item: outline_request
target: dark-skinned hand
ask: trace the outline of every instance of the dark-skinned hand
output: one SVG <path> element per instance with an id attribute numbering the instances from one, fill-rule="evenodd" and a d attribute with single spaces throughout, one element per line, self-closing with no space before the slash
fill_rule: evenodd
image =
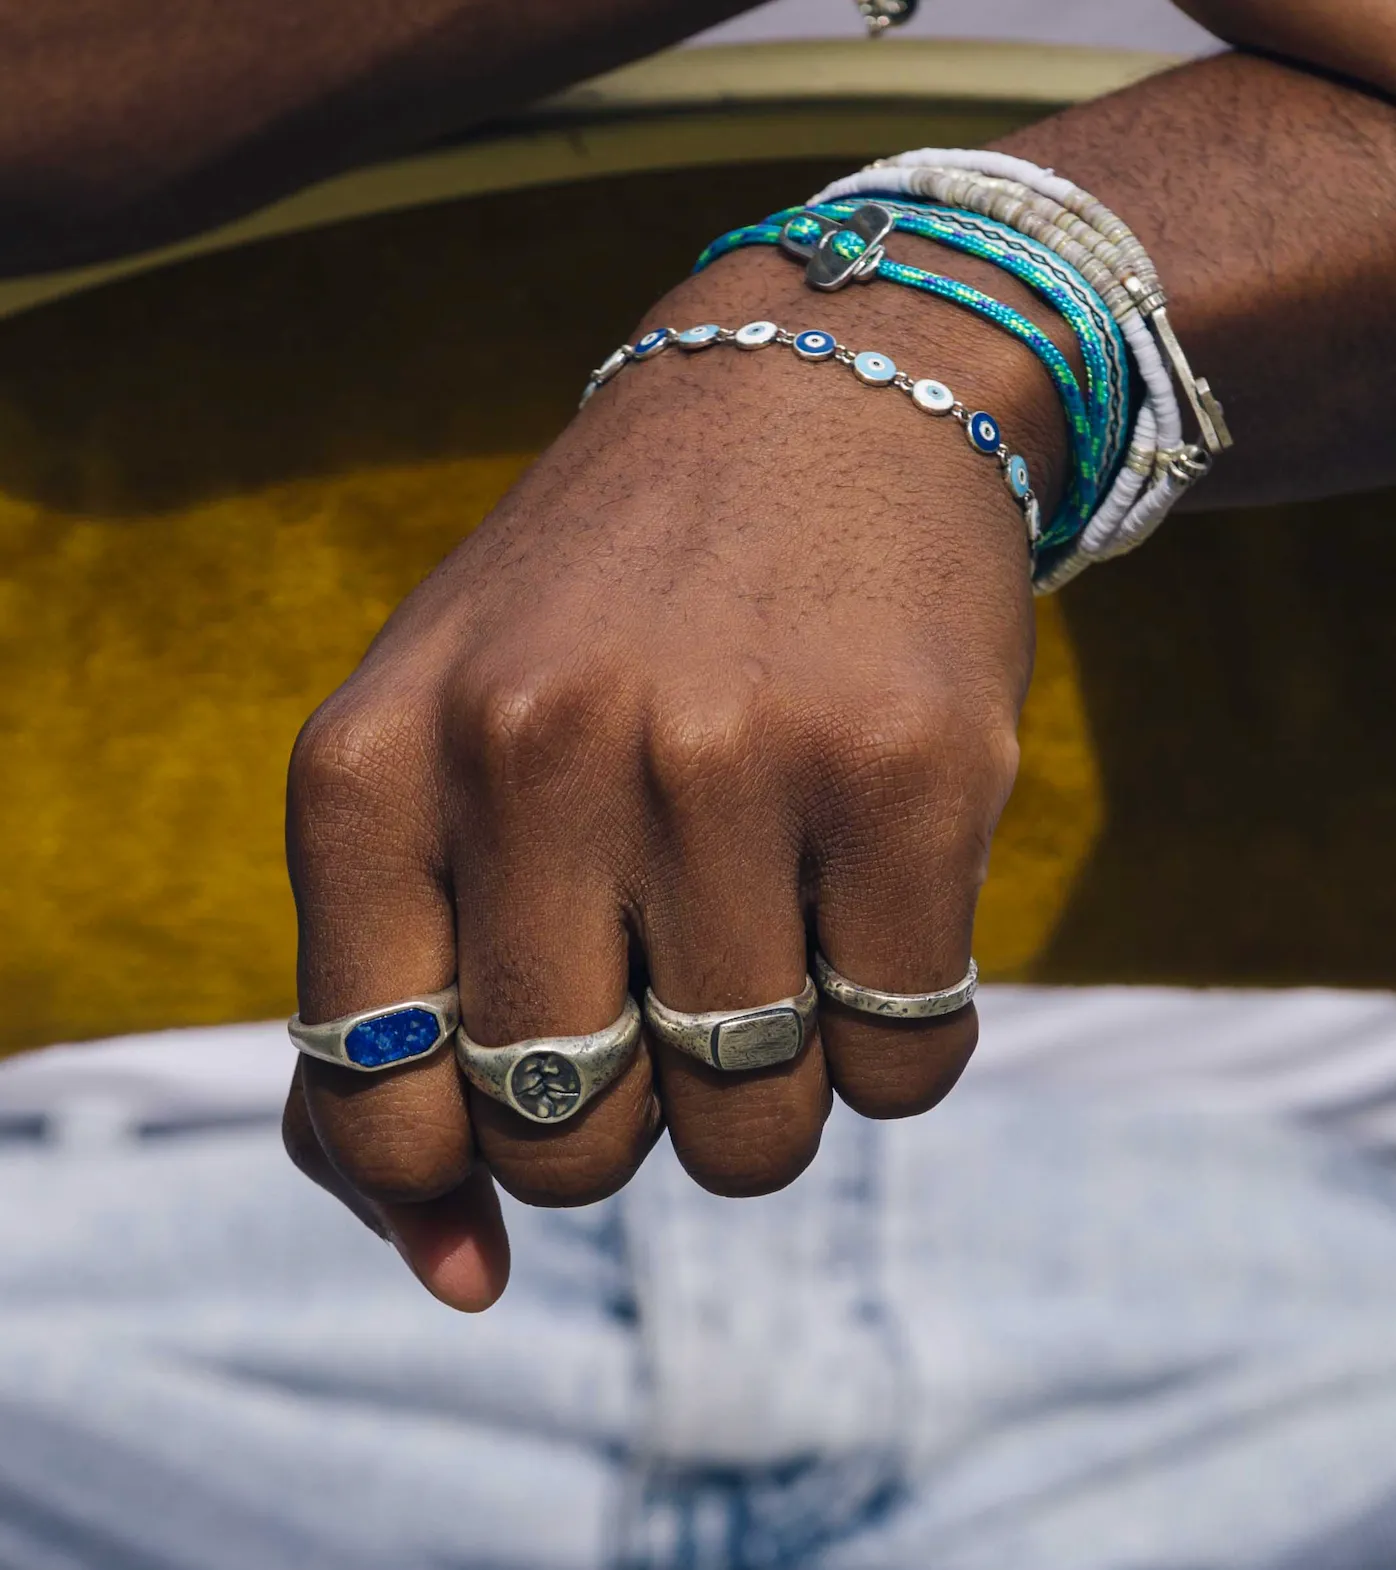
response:
<path id="1" fill-rule="evenodd" d="M 971 450 L 960 429 L 832 364 L 803 364 L 787 351 L 715 349 L 632 366 L 606 386 L 501 505 L 396 612 L 352 678 L 311 718 L 293 755 L 288 850 L 301 921 L 300 1011 L 314 1023 L 458 982 L 465 1027 L 483 1045 L 594 1031 L 615 1020 L 637 973 L 674 1009 L 752 1008 L 800 991 L 815 941 L 839 971 L 867 986 L 906 992 L 949 986 L 964 976 L 992 832 L 1015 779 L 1017 720 L 1032 670 L 1033 620 L 1024 523 L 995 466 Z M 303 1058 L 287 1105 L 287 1142 L 298 1165 L 394 1242 L 428 1289 L 462 1310 L 487 1307 L 507 1281 L 508 1248 L 491 1179 L 531 1204 L 572 1206 L 602 1199 L 628 1182 L 665 1126 L 691 1177 L 720 1195 L 759 1195 L 792 1182 L 814 1156 L 834 1094 L 868 1117 L 906 1117 L 933 1107 L 959 1077 L 977 1041 L 974 1010 L 923 1024 L 874 1020 L 823 1002 L 815 1039 L 785 1068 L 726 1076 L 648 1040 L 625 1074 L 566 1125 L 542 1128 L 465 1086 L 450 1050 L 372 1078 Z M 950 384 L 966 404 L 995 413 L 1050 506 L 1060 488 L 1064 430 L 1047 378 L 1027 351 L 957 309 L 885 283 L 818 296 L 791 261 L 765 250 L 734 256 L 676 290 L 643 325 L 773 320 L 793 330 L 816 326 Z M 1023 309 L 1032 304 L 1002 273 L 954 268 Z M 931 253 L 903 236 L 898 254 L 923 263 Z"/>

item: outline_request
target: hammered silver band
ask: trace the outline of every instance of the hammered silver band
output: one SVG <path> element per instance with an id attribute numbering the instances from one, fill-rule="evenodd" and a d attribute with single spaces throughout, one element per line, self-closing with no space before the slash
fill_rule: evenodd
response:
<path id="1" fill-rule="evenodd" d="M 531 1039 L 500 1047 L 485 1047 L 473 1041 L 461 1025 L 456 1032 L 456 1056 L 463 1074 L 474 1087 L 535 1123 L 554 1125 L 570 1119 L 619 1076 L 633 1058 L 641 1038 L 641 1014 L 633 998 L 627 997 L 623 1012 L 611 1026 L 589 1035 Z"/>
<path id="2" fill-rule="evenodd" d="M 460 1021 L 457 988 L 452 987 L 319 1024 L 305 1025 L 298 1014 L 287 1023 L 292 1042 L 303 1054 L 363 1073 L 379 1073 L 432 1055 L 448 1040 Z"/>
<path id="3" fill-rule="evenodd" d="M 808 977 L 801 993 L 773 1004 L 747 1010 L 685 1013 L 666 1007 L 650 989 L 645 998 L 645 1022 L 657 1040 L 724 1072 L 739 1072 L 776 1066 L 794 1059 L 806 1044 L 816 1017 L 818 994 L 814 981 Z"/>
<path id="4" fill-rule="evenodd" d="M 816 976 L 819 988 L 825 997 L 856 1011 L 880 1017 L 916 1020 L 930 1019 L 956 1013 L 971 1004 L 978 987 L 978 967 L 972 958 L 967 975 L 955 986 L 938 991 L 916 994 L 896 994 L 858 985 L 836 972 L 821 953 L 816 958 Z"/>

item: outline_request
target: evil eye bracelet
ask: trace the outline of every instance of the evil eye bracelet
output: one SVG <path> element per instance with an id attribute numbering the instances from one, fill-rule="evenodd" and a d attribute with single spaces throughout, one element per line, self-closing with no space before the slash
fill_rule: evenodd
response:
<path id="1" fill-rule="evenodd" d="M 1004 444 L 999 422 L 986 411 L 970 411 L 943 382 L 928 378 L 917 379 L 900 370 L 888 355 L 875 351 L 856 352 L 840 343 L 832 333 L 816 328 L 793 333 L 769 321 L 755 321 L 735 330 L 708 323 L 679 332 L 667 327 L 652 330 L 632 345 L 623 345 L 593 372 L 580 400 L 583 408 L 600 388 L 631 364 L 652 360 L 674 347 L 691 354 L 726 344 L 751 353 L 774 346 L 790 349 L 798 359 L 807 363 L 832 362 L 848 369 L 865 385 L 875 388 L 891 387 L 903 392 L 920 411 L 931 417 L 949 418 L 960 425 L 972 450 L 997 462 L 1008 490 L 1023 512 L 1030 550 L 1035 554 L 1042 534 L 1040 504 L 1032 488 L 1027 461 Z"/>
<path id="2" fill-rule="evenodd" d="M 1034 352 L 1055 385 L 1065 413 L 1071 444 L 1072 470 L 1060 509 L 1042 534 L 1045 546 L 1068 542 L 1083 530 L 1095 509 L 1102 481 L 1101 462 L 1104 434 L 1101 410 L 1090 411 L 1070 364 L 1052 339 L 1029 318 L 967 284 L 891 260 L 881 243 L 897 224 L 896 215 L 887 208 L 858 203 L 846 223 L 810 212 L 816 224 L 829 223 L 835 231 L 824 244 L 811 243 L 817 261 L 830 268 L 830 282 L 816 282 L 811 264 L 811 282 L 818 288 L 835 289 L 850 281 L 882 278 L 952 301 L 1004 330 Z M 809 210 L 795 209 L 760 224 L 733 231 L 712 244 L 700 257 L 694 271 L 700 271 L 728 252 L 748 245 L 780 245 L 789 222 L 803 218 Z"/>
<path id="3" fill-rule="evenodd" d="M 1144 387 L 1125 460 L 1100 508 L 1069 548 L 1043 556 L 1037 585 L 1043 592 L 1061 586 L 1090 564 L 1136 548 L 1155 530 L 1190 487 L 1209 472 L 1213 459 L 1233 444 L 1222 407 L 1206 380 L 1193 374 L 1168 316 L 1167 297 L 1150 256 L 1127 225 L 1093 196 L 1057 174 L 1007 154 L 985 150 L 923 148 L 879 162 L 826 188 L 813 199 L 813 205 L 848 199 L 912 199 L 975 212 L 1048 247 L 1073 268 L 1097 292 L 1118 323 Z M 1179 391 L 1196 419 L 1201 442 L 1188 442 L 1184 436 Z"/>
<path id="4" fill-rule="evenodd" d="M 1078 271 L 1044 245 L 993 219 L 943 206 L 890 201 L 877 204 L 892 212 L 895 228 L 989 262 L 1025 283 L 1066 321 L 1079 345 L 1087 376 L 1087 410 L 1098 445 L 1097 462 L 1101 475 L 1110 476 L 1121 458 L 1127 438 L 1130 413 L 1129 354 L 1118 324 L 1103 300 Z M 781 243 L 784 248 L 807 262 L 830 227 L 842 228 L 864 202 L 846 199 L 798 211 L 786 222 Z M 840 234 L 837 242 L 857 254 Z"/>

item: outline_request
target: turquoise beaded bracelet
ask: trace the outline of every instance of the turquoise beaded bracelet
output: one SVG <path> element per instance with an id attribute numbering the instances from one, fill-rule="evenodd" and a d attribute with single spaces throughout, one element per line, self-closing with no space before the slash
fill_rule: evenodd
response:
<path id="1" fill-rule="evenodd" d="M 1073 267 L 1042 244 L 988 217 L 944 206 L 901 199 L 876 203 L 893 214 L 897 231 L 916 234 L 954 250 L 988 261 L 1023 282 L 1067 322 L 1079 345 L 1087 376 L 1086 400 L 1101 476 L 1110 477 L 1124 452 L 1130 420 L 1130 367 L 1128 350 L 1114 316 L 1091 284 Z M 803 258 L 822 237 L 818 223 L 806 223 L 808 210 L 798 210 L 784 228 L 783 243 Z M 843 225 L 867 202 L 863 199 L 845 199 L 820 205 L 815 211 Z"/>
<path id="2" fill-rule="evenodd" d="M 1044 546 L 1060 546 L 1077 537 L 1092 516 L 1120 445 L 1117 420 L 1124 406 L 1111 394 L 1112 376 L 1098 342 L 1086 356 L 1090 397 L 1089 404 L 1065 356 L 1035 323 L 974 287 L 888 258 L 880 242 L 895 228 L 925 233 L 934 224 L 905 204 L 844 202 L 782 211 L 765 222 L 730 232 L 707 247 L 694 268 L 699 271 L 733 250 L 752 245 L 776 245 L 803 255 L 815 253 L 840 270 L 837 279 L 817 286 L 830 289 L 848 281 L 881 278 L 950 300 L 1004 330 L 1033 351 L 1051 377 L 1063 406 L 1071 440 L 1072 472 L 1062 505 L 1042 536 Z M 989 244 L 981 239 L 975 251 L 1015 272 L 1040 293 L 1051 299 L 1052 282 L 1003 245 L 998 256 L 989 256 Z M 1068 317 L 1083 343 L 1097 334 L 1096 326 L 1064 296 L 1051 302 Z M 951 226 L 940 225 L 942 232 L 929 237 L 944 239 Z"/>
<path id="3" fill-rule="evenodd" d="M 901 391 L 925 414 L 939 418 L 950 417 L 963 428 L 970 447 L 981 455 L 996 460 L 1011 496 L 1023 511 L 1030 551 L 1035 555 L 1042 534 L 1040 504 L 1032 488 L 1028 463 L 1003 443 L 1000 423 L 986 411 L 969 411 L 943 382 L 928 378 L 917 379 L 900 370 L 889 356 L 877 351 L 856 352 L 840 343 L 832 333 L 815 328 L 793 333 L 769 321 L 754 321 L 736 330 L 705 323 L 680 332 L 666 327 L 652 330 L 632 345 L 623 345 L 593 372 L 581 397 L 581 407 L 628 365 L 653 360 L 673 346 L 691 354 L 724 344 L 749 352 L 776 346 L 790 349 L 797 358 L 807 363 L 831 362 L 850 369 L 861 382 L 873 388 L 893 387 Z"/>

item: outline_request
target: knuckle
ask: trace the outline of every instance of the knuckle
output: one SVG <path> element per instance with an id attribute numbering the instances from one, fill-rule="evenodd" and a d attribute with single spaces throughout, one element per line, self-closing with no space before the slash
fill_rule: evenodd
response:
<path id="1" fill-rule="evenodd" d="M 514 1198 L 532 1207 L 556 1209 L 573 1208 L 601 1202 L 624 1188 L 639 1169 L 649 1144 L 639 1142 L 610 1151 L 578 1150 L 563 1143 L 544 1149 L 535 1148 L 525 1159 L 514 1152 L 491 1151 L 491 1168 L 499 1184 Z"/>
<path id="2" fill-rule="evenodd" d="M 904 805 L 911 799 L 938 798 L 952 815 L 985 816 L 995 822 L 1013 786 L 1020 756 L 1014 723 L 953 695 L 921 692 L 884 693 L 861 707 L 855 721 L 845 727 L 841 752 L 844 775 L 854 788 L 886 805 Z"/>
<path id="3" fill-rule="evenodd" d="M 482 1096 L 472 1096 L 472 1109 L 481 1149 L 501 1187 L 521 1202 L 541 1208 L 569 1208 L 598 1202 L 623 1189 L 638 1170 L 663 1128 L 663 1114 L 654 1090 L 649 1061 L 642 1054 L 630 1070 L 595 1103 L 584 1109 L 572 1123 L 561 1129 L 525 1124 L 514 1112 Z"/>
<path id="4" fill-rule="evenodd" d="M 301 1174 L 317 1182 L 321 1181 L 325 1163 L 325 1157 L 310 1122 L 303 1095 L 297 1082 L 293 1082 L 283 1113 L 281 1127 L 283 1146 L 292 1163 Z"/>
<path id="5" fill-rule="evenodd" d="M 295 744 L 289 770 L 289 793 L 293 810 L 313 815 L 356 809 L 388 792 L 393 779 L 404 766 L 406 722 L 401 712 L 357 703 L 332 703 L 318 710 L 304 726 Z"/>
<path id="6" fill-rule="evenodd" d="M 972 1006 L 960 1014 L 931 1024 L 831 1018 L 824 1021 L 825 1037 L 832 1042 L 838 1061 L 837 1083 L 840 1100 L 861 1116 L 876 1120 L 899 1120 L 921 1115 L 940 1104 L 958 1083 L 977 1047 L 979 1030 L 977 1013 Z"/>
<path id="7" fill-rule="evenodd" d="M 1001 811 L 1015 785 L 1020 765 L 1021 749 L 1015 726 L 1010 721 L 986 728 L 982 734 L 983 754 L 981 765 L 981 775 L 985 792 Z"/>
<path id="8" fill-rule="evenodd" d="M 460 1095 L 424 1095 L 401 1101 L 391 1096 L 381 1102 L 374 1087 L 344 1089 L 334 1076 L 345 1071 L 311 1063 L 305 1069 L 306 1098 L 311 1123 L 328 1160 L 338 1174 L 362 1196 L 376 1203 L 422 1203 L 439 1197 L 460 1186 L 471 1170 L 475 1152 Z"/>
<path id="9" fill-rule="evenodd" d="M 352 1145 L 329 1145 L 328 1154 L 336 1170 L 359 1194 L 376 1203 L 426 1203 L 452 1191 L 464 1181 L 470 1170 L 469 1150 L 444 1137 L 446 1130 L 433 1129 L 429 1122 L 410 1131 L 384 1131 L 379 1137 Z"/>
<path id="10" fill-rule="evenodd" d="M 810 1165 L 819 1149 L 821 1129 L 817 1126 L 802 1140 L 783 1130 L 778 1137 L 769 1129 L 760 1138 L 753 1138 L 749 1129 L 743 1137 L 719 1137 L 699 1140 L 674 1136 L 675 1151 L 684 1169 L 699 1186 L 717 1196 L 727 1198 L 753 1198 L 778 1192 L 794 1183 Z"/>
<path id="11" fill-rule="evenodd" d="M 714 782 L 726 789 L 753 771 L 756 761 L 752 740 L 755 719 L 748 701 L 742 698 L 698 700 L 687 698 L 668 702 L 650 716 L 645 739 L 645 762 L 648 785 L 658 801 L 670 807 L 681 807 L 710 792 Z"/>
<path id="12" fill-rule="evenodd" d="M 599 683 L 590 676 L 520 667 L 501 671 L 470 671 L 458 682 L 453 707 L 456 738 L 468 757 L 492 784 L 513 787 L 554 770 L 575 754 L 586 742 L 589 716 L 596 710 Z"/>
<path id="13" fill-rule="evenodd" d="M 844 770 L 854 783 L 881 793 L 901 794 L 909 785 L 920 787 L 944 773 L 953 745 L 948 731 L 951 723 L 950 705 L 926 693 L 883 693 L 859 706 L 855 717 L 843 727 L 842 759 Z"/>
<path id="14" fill-rule="evenodd" d="M 712 1085 L 697 1103 L 690 1098 L 694 1075 L 686 1062 L 672 1064 L 665 1090 L 671 1141 L 679 1161 L 696 1183 L 715 1195 L 732 1198 L 755 1197 L 779 1191 L 794 1182 L 815 1159 L 832 1105 L 832 1093 L 823 1052 L 813 1051 L 798 1060 L 793 1072 L 779 1071 L 744 1076 L 738 1085 Z M 716 1072 L 696 1067 L 699 1082 L 710 1082 Z"/>

